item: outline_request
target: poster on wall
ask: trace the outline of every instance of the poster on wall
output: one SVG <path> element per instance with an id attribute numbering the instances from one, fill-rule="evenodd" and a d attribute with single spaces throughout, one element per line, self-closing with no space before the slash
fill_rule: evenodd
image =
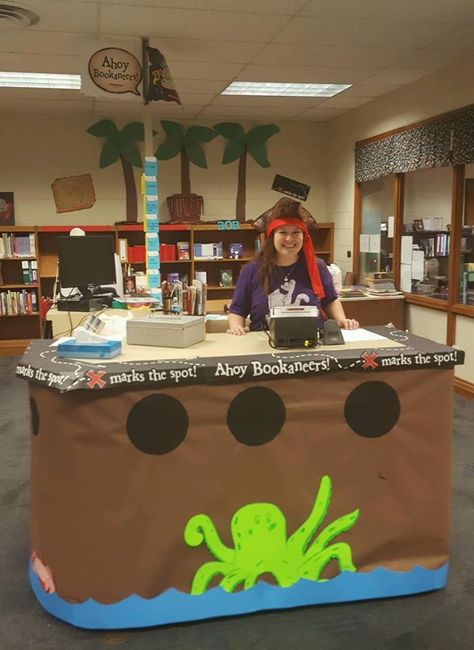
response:
<path id="1" fill-rule="evenodd" d="M 0 192 L 0 226 L 15 225 L 14 204 L 14 196 L 13 192 Z"/>
<path id="2" fill-rule="evenodd" d="M 81 75 L 81 92 L 86 95 L 101 98 L 142 101 L 142 89 L 143 74 L 141 62 L 142 57 L 141 48 L 141 41 L 137 39 L 114 39 L 110 41 L 97 41 L 92 44 L 83 60 Z"/>
<path id="3" fill-rule="evenodd" d="M 56 179 L 51 185 L 57 213 L 61 213 L 81 210 L 91 208 L 95 203 L 96 199 L 91 174 L 84 174 L 84 175 L 65 177 Z"/>

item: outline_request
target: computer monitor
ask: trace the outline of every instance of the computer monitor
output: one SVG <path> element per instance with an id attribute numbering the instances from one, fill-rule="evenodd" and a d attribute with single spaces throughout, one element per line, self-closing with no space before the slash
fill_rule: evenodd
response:
<path id="1" fill-rule="evenodd" d="M 89 286 L 109 285 L 116 283 L 115 258 L 114 260 L 115 249 L 113 237 L 108 235 L 88 235 L 86 236 L 60 236 L 56 239 L 58 244 L 59 278 L 61 287 L 77 287 L 85 297 L 92 295 Z"/>

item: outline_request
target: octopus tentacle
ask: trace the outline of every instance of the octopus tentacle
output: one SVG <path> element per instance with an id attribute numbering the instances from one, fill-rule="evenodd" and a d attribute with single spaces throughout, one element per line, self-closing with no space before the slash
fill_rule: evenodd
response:
<path id="1" fill-rule="evenodd" d="M 219 574 L 226 575 L 235 568 L 234 565 L 221 562 L 208 562 L 201 566 L 196 572 L 193 579 L 190 593 L 193 595 L 199 595 L 203 593 L 207 590 L 209 584 L 215 576 Z"/>
<path id="2" fill-rule="evenodd" d="M 200 545 L 203 541 L 210 552 L 215 558 L 224 562 L 233 562 L 235 555 L 235 551 L 224 544 L 221 540 L 214 524 L 207 515 L 199 514 L 194 516 L 187 522 L 184 533 L 184 538 L 187 545 L 195 547 Z"/>
<path id="3" fill-rule="evenodd" d="M 307 550 L 307 555 L 313 555 L 321 552 L 327 545 L 330 542 L 338 535 L 349 530 L 356 522 L 361 511 L 357 509 L 350 513 L 342 516 L 335 520 L 325 528 L 321 532 Z"/>
<path id="4" fill-rule="evenodd" d="M 320 576 L 323 570 L 332 559 L 337 559 L 340 571 L 345 571 L 356 572 L 357 568 L 353 565 L 351 547 L 345 543 L 336 543 L 326 548 L 320 553 L 309 556 L 300 567 L 300 576 L 309 580 L 321 581 Z"/>
<path id="5" fill-rule="evenodd" d="M 299 555 L 304 557 L 305 553 L 305 549 L 311 538 L 325 517 L 330 503 L 332 486 L 330 476 L 324 475 L 321 480 L 318 492 L 313 505 L 311 512 L 305 521 L 290 537 L 287 543 L 288 551 L 295 556 Z"/>
<path id="6" fill-rule="evenodd" d="M 246 576 L 243 570 L 233 567 L 233 570 L 224 577 L 220 584 L 223 590 L 230 593 L 234 591 L 238 584 L 246 580 Z"/>

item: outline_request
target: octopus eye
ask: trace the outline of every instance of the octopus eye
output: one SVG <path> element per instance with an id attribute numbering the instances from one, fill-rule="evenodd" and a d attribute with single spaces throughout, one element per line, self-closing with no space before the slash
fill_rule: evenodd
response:
<path id="1" fill-rule="evenodd" d="M 368 381 L 361 384 L 350 393 L 345 402 L 344 415 L 348 425 L 358 435 L 369 438 L 376 438 L 387 434 L 396 424 L 400 415 L 400 403 L 396 391 L 387 383 L 379 381 Z"/>
<path id="2" fill-rule="evenodd" d="M 36 436 L 39 434 L 39 430 L 40 422 L 39 414 L 36 402 L 33 398 L 30 398 L 30 403 L 31 423 L 31 427 L 33 435 Z"/>
<path id="3" fill-rule="evenodd" d="M 272 441 L 279 433 L 285 421 L 286 415 L 285 405 L 279 395 L 271 389 L 263 387 L 252 387 L 240 392 L 232 401 L 227 412 L 227 424 L 232 434 L 240 443 L 251 446 L 262 445 Z"/>
<path id="4" fill-rule="evenodd" d="M 128 436 L 133 445 L 142 452 L 154 455 L 161 455 L 171 452 L 181 444 L 186 437 L 189 421 L 187 413 L 180 401 L 166 394 L 154 394 L 146 397 L 133 406 L 128 416 L 126 426 Z"/>

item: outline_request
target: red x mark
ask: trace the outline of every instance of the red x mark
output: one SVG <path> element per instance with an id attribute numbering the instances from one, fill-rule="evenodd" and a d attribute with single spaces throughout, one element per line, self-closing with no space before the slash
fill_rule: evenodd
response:
<path id="1" fill-rule="evenodd" d="M 380 356 L 375 352 L 365 352 L 360 356 L 362 357 L 360 358 L 364 360 L 362 367 L 364 369 L 372 368 L 373 369 L 377 368 L 379 364 L 374 360 Z"/>
<path id="2" fill-rule="evenodd" d="M 94 388 L 96 385 L 99 388 L 103 388 L 107 383 L 100 378 L 105 374 L 105 371 L 96 371 L 90 370 L 86 372 L 86 376 L 90 378 L 90 381 L 87 382 L 87 386 L 90 388 Z"/>

